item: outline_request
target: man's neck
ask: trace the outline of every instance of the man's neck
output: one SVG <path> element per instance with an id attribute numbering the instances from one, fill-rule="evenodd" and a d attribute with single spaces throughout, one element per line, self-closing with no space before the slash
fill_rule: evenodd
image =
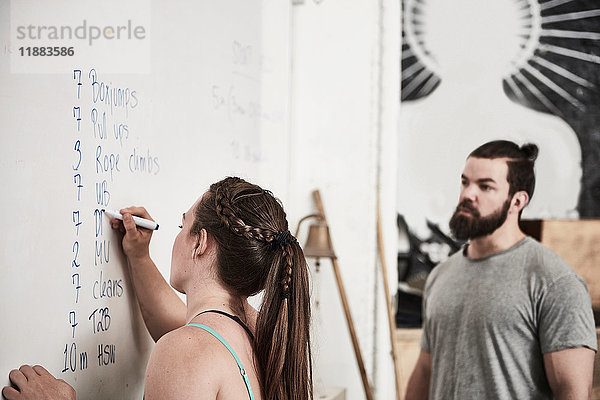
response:
<path id="1" fill-rule="evenodd" d="M 467 257 L 473 259 L 478 259 L 499 253 L 510 248 L 527 236 L 522 232 L 518 226 L 518 224 L 511 223 L 507 220 L 503 225 L 491 234 L 486 236 L 473 239 L 469 242 L 466 253 Z"/>

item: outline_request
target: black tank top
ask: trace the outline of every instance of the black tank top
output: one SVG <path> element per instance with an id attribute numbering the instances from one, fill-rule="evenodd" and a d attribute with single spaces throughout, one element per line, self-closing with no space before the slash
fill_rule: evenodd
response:
<path id="1" fill-rule="evenodd" d="M 248 334 L 252 341 L 254 341 L 254 337 L 251 331 L 250 330 L 244 322 L 238 317 L 234 315 L 232 315 L 223 311 L 214 309 L 210 309 L 212 310 L 206 310 L 197 314 L 194 318 L 205 313 L 215 313 L 223 315 L 231 319 L 240 325 Z"/>

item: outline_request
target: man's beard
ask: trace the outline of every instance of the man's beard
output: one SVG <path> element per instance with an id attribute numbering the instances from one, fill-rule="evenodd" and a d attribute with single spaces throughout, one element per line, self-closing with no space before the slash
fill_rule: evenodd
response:
<path id="1" fill-rule="evenodd" d="M 506 221 L 511 199 L 510 196 L 501 207 L 490 215 L 485 217 L 481 217 L 480 213 L 473 207 L 470 201 L 464 200 L 458 205 L 451 219 L 449 224 L 452 234 L 459 240 L 465 240 L 479 238 L 491 234 L 501 226 Z M 460 208 L 466 209 L 471 212 L 471 216 L 465 215 L 460 213 Z"/>

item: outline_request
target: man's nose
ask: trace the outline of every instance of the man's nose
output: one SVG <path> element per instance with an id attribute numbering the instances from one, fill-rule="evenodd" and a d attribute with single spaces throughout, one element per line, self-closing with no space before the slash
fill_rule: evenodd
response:
<path id="1" fill-rule="evenodd" d="M 469 200 L 473 203 L 476 199 L 477 195 L 477 189 L 475 185 L 467 185 L 465 186 L 464 186 L 461 192 L 461 201 L 464 200 Z"/>

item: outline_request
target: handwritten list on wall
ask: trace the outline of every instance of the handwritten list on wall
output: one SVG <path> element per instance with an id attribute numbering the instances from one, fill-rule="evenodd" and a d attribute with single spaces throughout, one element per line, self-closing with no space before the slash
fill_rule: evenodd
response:
<path id="1" fill-rule="evenodd" d="M 88 70 L 74 69 L 72 87 L 74 104 L 72 108 L 73 156 L 72 162 L 73 204 L 72 220 L 73 226 L 72 258 L 69 273 L 73 291 L 73 308 L 68 311 L 72 342 L 65 344 L 63 373 L 73 372 L 109 366 L 116 363 L 119 353 L 116 344 L 107 342 L 104 334 L 111 329 L 115 330 L 115 319 L 111 314 L 111 302 L 119 302 L 126 290 L 122 269 L 111 268 L 111 255 L 120 250 L 119 243 L 112 242 L 106 231 L 107 225 L 103 209 L 111 207 L 111 187 L 126 174 L 141 174 L 158 175 L 160 171 L 160 157 L 152 154 L 149 148 L 144 153 L 138 148 L 129 146 L 130 133 L 137 128 L 130 123 L 130 115 L 139 111 L 140 102 L 139 94 L 136 89 L 123 84 L 105 81 L 96 69 L 92 68 Z M 93 348 L 77 345 L 82 329 L 85 336 L 96 338 Z M 94 202 L 81 201 L 92 194 Z M 93 258 L 81 258 L 79 254 L 92 254 Z M 80 296 L 87 297 L 90 301 L 79 303 Z M 82 229 L 88 226 L 93 229 Z"/>
<path id="2" fill-rule="evenodd" d="M 182 213 L 216 180 L 233 173 L 257 182 L 285 197 L 288 157 L 287 144 L 289 61 L 287 49 L 289 4 L 270 0 L 223 0 L 219 2 L 183 2 L 177 7 L 154 0 L 136 0 L 136 6 L 110 1 L 100 3 L 58 0 L 56 12 L 48 12 L 34 0 L 14 9 L 11 2 L 0 2 L 0 46 L 0 179 L 3 183 L 0 214 L 4 227 L 0 232 L 0 319 L 11 322 L 0 334 L 0 384 L 8 384 L 8 371 L 25 363 L 43 365 L 52 373 L 75 387 L 81 399 L 127 399 L 143 397 L 145 369 L 153 344 L 143 322 L 121 246 L 121 236 L 111 228 L 103 209 L 117 210 L 129 206 L 144 206 L 161 226 L 151 240 L 150 254 L 168 282 L 172 247 Z M 73 47 L 73 56 L 22 56 L 19 47 L 39 47 L 37 27 L 30 36 L 28 25 L 83 32 L 80 26 L 88 27 L 88 39 L 51 44 Z M 143 37 L 106 39 L 103 29 L 129 25 L 144 31 Z M 23 25 L 29 39 L 28 44 L 10 41 Z M 89 33 L 100 27 L 102 36 L 90 42 Z M 119 52 L 109 46 L 119 41 Z"/>

